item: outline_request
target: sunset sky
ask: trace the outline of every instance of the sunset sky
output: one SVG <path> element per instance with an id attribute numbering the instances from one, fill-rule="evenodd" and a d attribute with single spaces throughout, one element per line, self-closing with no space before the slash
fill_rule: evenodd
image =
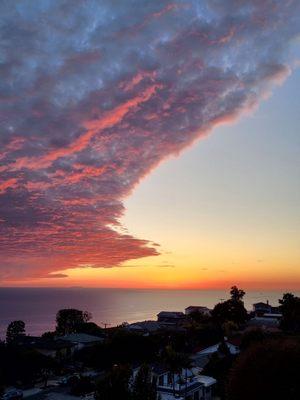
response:
<path id="1" fill-rule="evenodd" d="M 68 286 L 190 288 L 226 288 L 233 283 L 247 288 L 276 289 L 300 289 L 300 99 L 300 1 L 267 0 L 111 1 L 75 1 L 26 0 L 22 1 L 1 1 L 0 9 L 0 286 Z"/>

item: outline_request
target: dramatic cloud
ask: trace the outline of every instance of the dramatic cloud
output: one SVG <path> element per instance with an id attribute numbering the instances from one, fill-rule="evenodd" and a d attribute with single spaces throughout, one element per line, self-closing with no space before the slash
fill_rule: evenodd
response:
<path id="1" fill-rule="evenodd" d="M 2 279 L 21 279 L 28 277 L 64 277 L 54 272 L 73 267 L 112 267 L 128 260 L 158 254 L 157 246 L 115 229 L 124 211 L 122 200 L 130 194 L 136 184 L 162 160 L 179 152 L 218 124 L 231 120 L 251 108 L 289 73 L 289 46 L 300 32 L 300 2 L 296 0 L 196 0 L 184 1 L 40 0 L 2 0 L 0 4 L 0 115 L 1 119 L 0 142 L 0 275 Z"/>

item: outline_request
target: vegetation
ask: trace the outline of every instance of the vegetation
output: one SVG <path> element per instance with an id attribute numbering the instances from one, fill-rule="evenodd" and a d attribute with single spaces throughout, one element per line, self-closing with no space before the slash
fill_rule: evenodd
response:
<path id="1" fill-rule="evenodd" d="M 252 329 L 247 331 L 242 335 L 240 348 L 241 350 L 245 350 L 252 346 L 263 342 L 267 338 L 266 334 L 262 329 L 258 328 L 257 328 Z"/>
<path id="2" fill-rule="evenodd" d="M 88 312 L 75 309 L 63 309 L 57 312 L 56 319 L 56 333 L 59 335 L 65 335 L 74 333 L 78 332 L 79 327 L 88 322 L 93 316 Z"/>
<path id="3" fill-rule="evenodd" d="M 131 398 L 131 393 L 129 383 L 131 376 L 131 372 L 129 367 L 125 366 L 119 366 L 115 365 L 109 372 L 103 380 L 99 382 L 96 388 L 95 397 L 96 400 L 111 400 L 115 399 L 130 400 Z"/>
<path id="4" fill-rule="evenodd" d="M 11 344 L 15 342 L 18 337 L 26 335 L 25 334 L 25 323 L 22 321 L 21 320 L 17 320 L 10 323 L 8 326 L 6 334 L 6 340 L 7 344 Z"/>
<path id="5" fill-rule="evenodd" d="M 283 294 L 283 298 L 279 300 L 280 306 L 280 310 L 282 314 L 281 327 L 283 330 L 288 331 L 300 332 L 300 298 L 295 296 L 290 293 Z"/>
<path id="6" fill-rule="evenodd" d="M 227 381 L 229 372 L 231 368 L 235 358 L 230 352 L 226 344 L 223 341 L 220 345 L 217 353 L 213 354 L 210 359 L 208 364 L 205 367 L 202 373 L 206 375 L 214 377 L 217 381 L 216 391 L 222 400 L 225 398 L 226 388 Z"/>
<path id="7" fill-rule="evenodd" d="M 147 364 L 143 364 L 140 368 L 137 374 L 133 383 L 132 392 L 132 400 L 157 400 L 157 395 L 155 382 L 152 382 L 151 375 L 151 370 Z"/>
<path id="8" fill-rule="evenodd" d="M 227 396 L 228 400 L 252 400 L 279 399 L 298 400 L 300 393 L 300 344 L 295 340 L 270 340 L 260 344 L 254 345 L 249 348 L 238 357 L 229 375 L 229 380 Z"/>
<path id="9" fill-rule="evenodd" d="M 299 377 L 300 354 L 298 334 L 300 330 L 300 298 L 287 292 L 280 301 L 280 308 L 283 315 L 281 325 L 282 331 L 272 334 L 260 329 L 244 330 L 248 315 L 243 302 L 245 292 L 234 285 L 230 291 L 230 297 L 225 301 L 216 305 L 210 316 L 198 312 L 190 314 L 180 329 L 161 329 L 147 335 L 131 332 L 124 326 L 109 328 L 104 331 L 96 324 L 90 321 L 92 315 L 87 312 L 74 309 L 63 309 L 58 312 L 56 318 L 56 332 L 44 332 L 41 338 L 50 343 L 60 336 L 78 332 L 105 337 L 105 342 L 77 351 L 72 357 L 72 361 L 47 357 L 32 347 L 25 336 L 25 323 L 21 321 L 12 321 L 7 328 L 6 343 L 0 342 L 0 397 L 4 386 L 31 384 L 40 381 L 46 386 L 49 376 L 71 366 L 72 370 L 77 364 L 84 368 L 90 367 L 103 373 L 106 377 L 96 384 L 89 378 L 82 376 L 74 376 L 68 383 L 72 395 L 82 396 L 96 389 L 96 399 L 111 400 L 118 398 L 125 400 L 156 400 L 156 386 L 152 380 L 150 364 L 156 361 L 165 364 L 172 376 L 173 390 L 175 394 L 175 376 L 192 367 L 189 356 L 194 350 L 219 343 L 218 351 L 210 359 L 202 373 L 217 379 L 217 394 L 221 400 L 279 398 L 292 400 L 300 398 Z M 231 354 L 224 336 L 232 338 L 234 334 L 239 339 L 241 353 L 237 356 Z M 141 366 L 133 380 L 129 366 L 135 364 Z M 182 377 L 183 382 L 187 382 L 187 375 Z"/>
<path id="10" fill-rule="evenodd" d="M 13 345 L 6 346 L 2 345 L 0 348 L 0 377 L 2 375 L 3 382 L 7 385 L 14 385 L 18 382 L 25 384 L 33 383 L 38 378 L 44 379 L 43 371 L 47 369 L 54 369 L 56 365 L 55 361 L 50 358 L 43 355 L 37 351 L 25 349 L 20 346 L 11 346 Z"/>
<path id="11" fill-rule="evenodd" d="M 245 294 L 245 291 L 238 289 L 235 285 L 230 290 L 231 298 L 226 301 L 217 304 L 212 311 L 212 316 L 215 321 L 221 325 L 230 321 L 238 326 L 243 325 L 248 319 L 248 313 L 244 306 L 244 304 L 242 300 Z"/>

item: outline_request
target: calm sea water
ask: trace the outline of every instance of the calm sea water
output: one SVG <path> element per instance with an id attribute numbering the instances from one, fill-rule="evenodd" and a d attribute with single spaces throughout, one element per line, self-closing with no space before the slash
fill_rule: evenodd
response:
<path id="1" fill-rule="evenodd" d="M 7 325 L 13 320 L 21 319 L 25 321 L 27 333 L 37 335 L 49 330 L 54 329 L 56 312 L 62 308 L 76 308 L 89 311 L 93 314 L 93 321 L 101 325 L 105 323 L 116 325 L 126 321 L 133 322 L 150 319 L 155 319 L 158 312 L 162 310 L 181 310 L 190 305 L 201 305 L 211 307 L 220 300 L 228 297 L 228 292 L 224 291 L 189 290 L 148 290 L 114 289 L 72 288 L 0 288 L 0 339 L 4 336 Z M 274 305 L 278 305 L 278 299 L 282 297 L 282 292 L 269 292 L 248 291 L 245 297 L 245 305 L 250 310 L 254 302 L 269 300 Z"/>

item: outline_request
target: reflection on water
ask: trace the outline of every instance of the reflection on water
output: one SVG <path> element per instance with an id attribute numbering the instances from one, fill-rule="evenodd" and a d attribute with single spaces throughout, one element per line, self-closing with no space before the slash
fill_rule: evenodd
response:
<path id="1" fill-rule="evenodd" d="M 116 325 L 126 321 L 132 322 L 149 319 L 155 319 L 158 312 L 162 310 L 181 310 L 190 305 L 201 305 L 211 307 L 217 302 L 228 297 L 228 291 L 188 290 L 147 290 L 80 288 L 0 288 L 0 336 L 2 340 L 8 323 L 19 318 L 25 321 L 28 333 L 37 334 L 54 329 L 56 312 L 62 308 L 77 308 L 90 311 L 93 315 L 93 321 L 101 325 L 105 323 Z M 248 291 L 245 300 L 246 307 L 251 310 L 253 302 L 269 300 L 275 306 L 283 292 L 266 291 L 268 292 Z M 294 292 L 295 294 L 300 295 L 300 293 Z"/>

